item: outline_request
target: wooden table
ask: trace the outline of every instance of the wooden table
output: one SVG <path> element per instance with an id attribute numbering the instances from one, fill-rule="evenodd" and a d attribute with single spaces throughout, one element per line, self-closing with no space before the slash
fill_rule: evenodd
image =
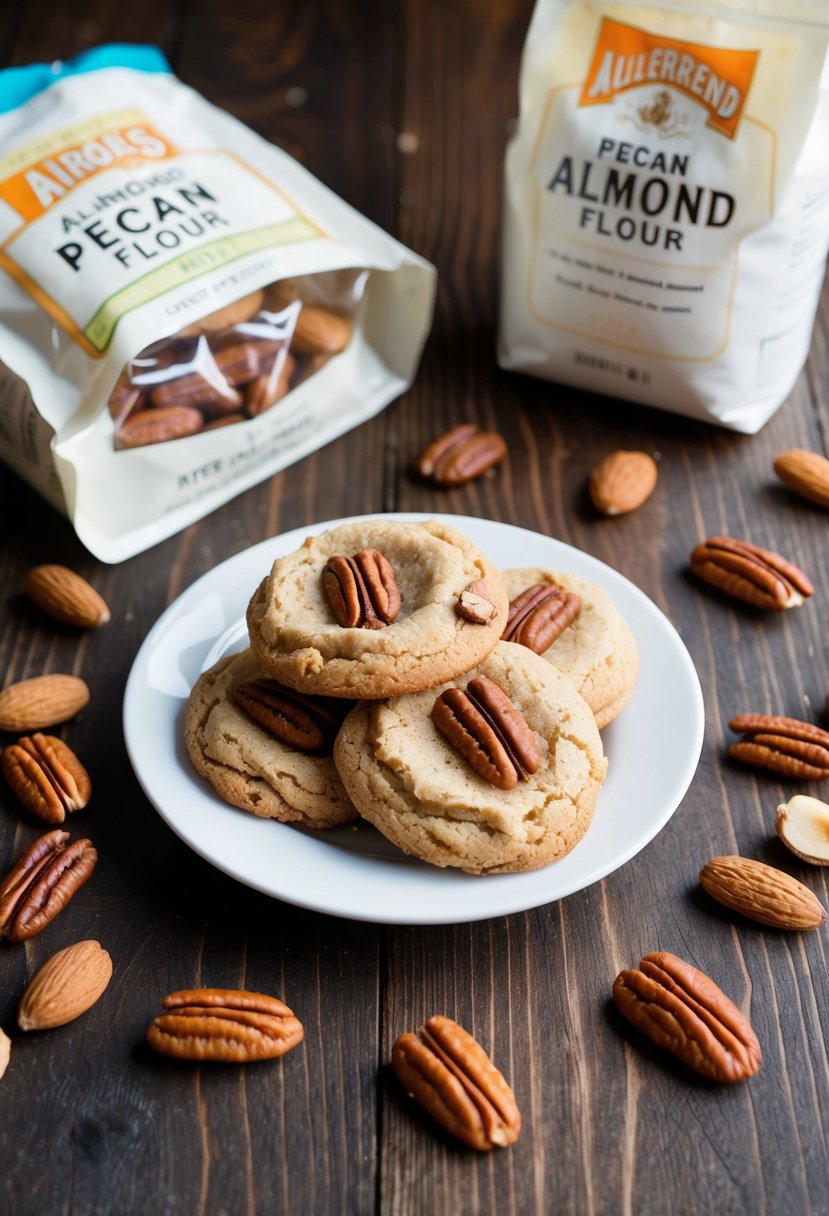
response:
<path id="1" fill-rule="evenodd" d="M 93 772 L 94 803 L 71 827 L 91 834 L 102 859 L 92 880 L 41 937 L 0 950 L 0 1022 L 13 1036 L 12 1062 L 2 1083 L 0 1210 L 18 1215 L 186 1213 L 401 1214 L 405 1216 L 819 1212 L 829 1211 L 829 982 L 826 929 L 800 934 L 764 930 L 714 905 L 697 887 L 697 873 L 708 857 L 738 852 L 781 866 L 829 903 L 826 872 L 799 863 L 775 838 L 774 809 L 792 787 L 727 761 L 728 718 L 747 709 L 826 721 L 827 515 L 783 490 L 770 471 L 773 454 L 795 446 L 826 452 L 829 429 L 829 295 L 819 316 L 810 360 L 787 405 L 752 439 L 499 371 L 493 356 L 503 148 L 516 107 L 517 69 L 530 3 L 279 5 L 256 0 L 178 5 L 149 0 L 139 6 L 14 0 L 0 12 L 0 45 L 9 64 L 54 59 L 104 41 L 157 41 L 183 79 L 288 150 L 344 198 L 439 266 L 440 284 L 435 324 L 415 386 L 386 412 L 150 551 L 112 568 L 90 558 L 66 522 L 5 471 L 0 659 L 3 684 L 54 670 L 80 673 L 93 689 L 90 707 L 60 731 Z M 131 772 L 118 724 L 125 681 L 137 649 L 156 618 L 183 589 L 222 560 L 275 533 L 328 518 L 391 510 L 466 513 L 522 525 L 579 547 L 622 572 L 646 592 L 678 628 L 697 666 L 706 702 L 706 737 L 698 772 L 678 812 L 647 849 L 606 879 L 557 903 L 490 922 L 434 928 L 395 928 L 344 921 L 271 900 L 227 878 L 189 851 L 152 810 Z M 765 1055 L 761 1072 L 749 1082 L 722 1088 L 698 1081 L 627 1029 L 608 1002 L 614 976 L 653 948 L 674 951 L 712 976 L 752 1018 Z M 445 1142 L 398 1089 L 388 1067 L 393 1038 L 440 1010 L 475 1032 L 515 1085 L 525 1128 L 514 1148 L 480 1156 Z M 305 1022 L 305 1043 L 279 1062 L 240 1069 L 166 1065 L 143 1046 L 144 1031 L 166 991 L 198 984 L 247 987 L 284 996 Z M 687 578 L 687 556 L 698 539 L 724 531 L 782 551 L 812 574 L 818 593 L 804 608 L 767 619 L 729 604 Z M 69 1027 L 26 1037 L 14 1030 L 16 1003 L 36 968 L 56 950 L 88 936 L 101 940 L 115 960 L 113 982 L 96 1008 Z M 503 431 L 511 452 L 500 474 L 446 494 L 410 480 L 406 465 L 426 439 L 465 418 Z M 112 605 L 112 624 L 81 636 L 32 613 L 21 593 L 22 576 L 33 563 L 58 560 L 87 575 Z M 659 487 L 643 510 L 615 521 L 596 517 L 585 494 L 586 476 L 600 457 L 621 446 L 661 453 Z M 7 792 L 0 793 L 0 862 L 3 872 L 39 829 Z"/>

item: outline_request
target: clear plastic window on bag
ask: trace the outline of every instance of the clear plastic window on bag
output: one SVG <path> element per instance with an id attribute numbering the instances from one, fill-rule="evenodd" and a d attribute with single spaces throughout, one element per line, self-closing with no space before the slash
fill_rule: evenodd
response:
<path id="1" fill-rule="evenodd" d="M 254 292 L 140 351 L 125 365 L 108 399 L 115 428 L 115 448 L 122 450 L 188 437 L 199 433 L 249 421 L 282 402 L 293 389 L 313 376 L 332 358 L 344 351 L 351 339 L 365 293 L 368 271 L 351 269 L 282 280 Z"/>

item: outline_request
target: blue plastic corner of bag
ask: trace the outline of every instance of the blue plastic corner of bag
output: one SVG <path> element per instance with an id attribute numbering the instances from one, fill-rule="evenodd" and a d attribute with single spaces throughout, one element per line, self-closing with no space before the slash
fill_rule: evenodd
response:
<path id="1" fill-rule="evenodd" d="M 62 79 L 115 67 L 121 67 L 144 73 L 170 73 L 172 69 L 162 51 L 157 46 L 137 44 L 110 44 L 86 50 L 69 59 L 9 68 L 0 71 L 0 112 L 8 112 L 21 106 Z"/>

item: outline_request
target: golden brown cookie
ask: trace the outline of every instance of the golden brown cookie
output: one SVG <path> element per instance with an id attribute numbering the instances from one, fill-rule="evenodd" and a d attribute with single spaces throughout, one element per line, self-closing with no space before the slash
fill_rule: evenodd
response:
<path id="1" fill-rule="evenodd" d="M 233 690 L 239 685 L 266 675 L 250 649 L 237 655 L 224 658 L 200 677 L 191 692 L 185 715 L 185 740 L 190 760 L 198 773 L 206 778 L 224 801 L 258 816 L 315 828 L 332 828 L 357 817 L 338 775 L 330 754 L 312 755 L 299 751 L 276 738 L 245 713 L 234 700 Z"/>
<path id="2" fill-rule="evenodd" d="M 594 713 L 598 727 L 603 728 L 619 714 L 633 692 L 638 672 L 638 651 L 633 634 L 608 594 L 594 583 L 571 574 L 539 569 L 513 569 L 503 573 L 512 604 L 528 588 L 540 585 L 556 587 L 579 600 L 577 612 L 554 641 L 541 650 L 543 657 L 569 676 Z M 525 617 L 514 640 L 533 632 L 533 625 L 543 626 L 543 620 L 532 621 Z M 543 618 L 545 605 L 539 608 L 539 617 Z"/>
<path id="3" fill-rule="evenodd" d="M 348 793 L 362 816 L 405 852 L 438 866 L 456 866 L 470 873 L 485 874 L 533 870 L 561 858 L 579 842 L 590 822 L 607 767 L 594 717 L 570 680 L 544 659 L 523 647 L 501 643 L 472 671 L 439 688 L 382 701 L 358 704 L 346 719 L 335 742 L 334 759 Z M 480 775 L 437 728 L 431 716 L 437 696 L 450 686 L 466 689 L 471 680 L 485 676 L 505 692 L 524 717 L 538 751 L 539 767 L 508 789 L 499 788 Z"/>
<path id="4" fill-rule="evenodd" d="M 431 687 L 475 666 L 497 643 L 506 620 L 507 596 L 502 578 L 486 557 L 466 538 L 438 521 L 407 523 L 383 518 L 343 525 L 327 533 L 308 538 L 298 551 L 277 560 L 250 602 L 247 618 L 251 645 L 266 670 L 275 678 L 300 691 L 338 697 L 375 699 Z M 336 582 L 336 558 L 350 559 L 367 549 L 380 554 L 389 562 L 402 600 L 392 622 L 376 628 L 340 624 L 325 581 Z M 484 624 L 458 614 L 459 599 L 470 586 L 483 581 L 493 613 Z"/>

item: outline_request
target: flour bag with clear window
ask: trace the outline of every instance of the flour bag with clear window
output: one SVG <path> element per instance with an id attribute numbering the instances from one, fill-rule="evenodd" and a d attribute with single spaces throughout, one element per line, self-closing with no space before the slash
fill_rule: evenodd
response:
<path id="1" fill-rule="evenodd" d="M 177 80 L 156 47 L 112 46 L 97 48 L 67 62 L 0 71 L 0 457 L 70 516 L 83 543 L 102 560 L 119 561 L 165 538 L 237 494 L 378 412 L 411 383 L 432 316 L 435 270 L 352 209 L 289 157 Z"/>
<path id="2" fill-rule="evenodd" d="M 756 432 L 787 397 L 807 357 L 829 242 L 829 5 L 826 0 L 729 0 L 725 3 L 618 4 L 539 0 L 530 25 L 521 71 L 519 125 L 506 157 L 506 199 L 499 360 L 504 367 L 711 421 L 745 432 Z"/>

